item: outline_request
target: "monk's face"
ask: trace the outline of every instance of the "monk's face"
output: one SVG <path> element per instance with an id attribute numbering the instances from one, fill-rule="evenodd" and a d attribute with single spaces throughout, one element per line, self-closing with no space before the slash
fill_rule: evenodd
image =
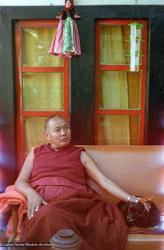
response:
<path id="1" fill-rule="evenodd" d="M 62 118 L 56 118 L 51 120 L 50 120 L 47 126 L 46 131 L 46 135 L 47 139 L 50 143 L 52 147 L 56 148 L 60 148 L 64 147 L 70 143 L 71 139 L 71 131 L 69 126 L 67 122 Z"/>

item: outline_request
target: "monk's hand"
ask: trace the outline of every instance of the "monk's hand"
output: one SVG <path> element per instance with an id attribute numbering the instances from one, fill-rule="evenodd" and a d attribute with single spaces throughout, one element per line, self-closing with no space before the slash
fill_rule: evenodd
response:
<path id="1" fill-rule="evenodd" d="M 34 213 L 38 211 L 38 210 L 42 204 L 45 205 L 49 204 L 34 190 L 32 189 L 28 192 L 27 197 L 27 215 L 30 220 L 34 215 Z"/>

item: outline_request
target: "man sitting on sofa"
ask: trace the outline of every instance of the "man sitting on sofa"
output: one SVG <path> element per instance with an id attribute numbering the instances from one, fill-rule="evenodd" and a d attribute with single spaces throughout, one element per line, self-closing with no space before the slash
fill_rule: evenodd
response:
<path id="1" fill-rule="evenodd" d="M 127 227 L 122 215 L 116 206 L 107 202 L 103 201 L 101 197 L 87 185 L 86 180 L 87 175 L 100 185 L 106 190 L 120 199 L 125 201 L 138 202 L 140 198 L 131 195 L 125 191 L 115 183 L 103 175 L 96 163 L 85 151 L 83 148 L 77 147 L 71 144 L 71 131 L 69 125 L 63 117 L 59 116 L 52 116 L 47 119 L 45 125 L 45 132 L 48 143 L 40 146 L 31 151 L 27 157 L 15 184 L 16 190 L 24 195 L 27 199 L 27 218 L 24 220 L 21 237 L 21 242 L 49 242 L 49 239 L 59 230 L 65 228 L 71 228 L 81 239 L 81 245 L 80 250 L 124 250 L 127 237 Z"/>

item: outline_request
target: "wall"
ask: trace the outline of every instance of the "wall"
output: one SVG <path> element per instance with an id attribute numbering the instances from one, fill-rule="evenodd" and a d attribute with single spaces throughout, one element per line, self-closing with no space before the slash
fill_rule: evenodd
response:
<path id="1" fill-rule="evenodd" d="M 81 57 L 74 58 L 71 62 L 71 117 L 74 142 L 81 144 L 92 144 L 94 132 L 94 88 L 95 78 L 94 70 L 95 42 L 94 38 L 95 34 L 95 22 L 96 18 L 131 18 L 133 6 L 129 5 L 124 6 L 110 5 L 106 6 L 77 6 L 76 10 L 82 17 L 78 24 L 83 54 Z M 3 141 L 0 145 L 4 157 L 0 157 L 0 169 L 4 172 L 4 176 L 7 176 L 7 184 L 12 183 L 16 172 L 16 139 L 15 134 L 16 108 L 16 101 L 15 80 L 14 73 L 16 69 L 14 59 L 14 23 L 18 20 L 27 19 L 53 19 L 56 13 L 61 10 L 62 6 L 45 6 L 25 7 L 21 6 L 7 7 L 0 7 L 0 98 L 0 135 Z M 148 81 L 148 102 L 147 111 L 148 115 L 147 126 L 147 130 L 145 144 L 164 144 L 164 54 L 164 6 L 159 6 L 140 6 L 140 18 L 148 19 L 149 33 L 149 41 L 148 50 L 149 54 Z M 133 18 L 138 18 L 136 11 Z"/>
<path id="2" fill-rule="evenodd" d="M 163 5 L 164 3 L 164 1 L 162 0 L 122 0 L 114 0 L 116 1 L 110 0 L 89 0 L 89 3 L 88 0 L 74 0 L 74 2 L 76 6 L 81 5 L 81 6 L 84 5 L 132 5 L 137 3 L 139 5 Z M 53 5 L 53 6 L 62 5 L 64 2 L 64 0 L 23 0 L 25 1 L 19 0 L 0 0 L 0 5 L 3 6 L 44 6 L 42 5 L 46 6 Z"/>

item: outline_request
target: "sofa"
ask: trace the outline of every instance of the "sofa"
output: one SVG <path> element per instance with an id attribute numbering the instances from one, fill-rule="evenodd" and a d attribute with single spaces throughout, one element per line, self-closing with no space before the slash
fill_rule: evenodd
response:
<path id="1" fill-rule="evenodd" d="M 164 146 L 120 146 L 98 145 L 82 145 L 95 161 L 104 174 L 118 184 L 125 190 L 131 194 L 139 196 L 150 196 L 160 211 L 161 219 L 159 224 L 152 228 L 129 228 L 128 238 L 126 250 L 164 250 Z M 88 177 L 88 184 L 99 193 L 103 196 L 104 200 L 118 204 L 119 200 L 108 193 L 90 179 Z M 14 232 L 14 238 L 17 233 L 17 210 L 18 204 L 11 204 L 12 209 Z"/>
<path id="2" fill-rule="evenodd" d="M 156 226 L 152 228 L 129 228 L 128 240 L 126 250 L 164 250 L 164 146 L 123 146 L 89 145 L 83 146 L 96 162 L 104 174 L 118 184 L 125 190 L 131 194 L 139 196 L 147 196 L 152 198 L 152 200 L 157 206 L 160 212 L 160 223 Z M 88 184 L 103 196 L 105 200 L 118 204 L 119 200 L 108 193 L 95 183 L 92 180 L 88 179 Z"/>

